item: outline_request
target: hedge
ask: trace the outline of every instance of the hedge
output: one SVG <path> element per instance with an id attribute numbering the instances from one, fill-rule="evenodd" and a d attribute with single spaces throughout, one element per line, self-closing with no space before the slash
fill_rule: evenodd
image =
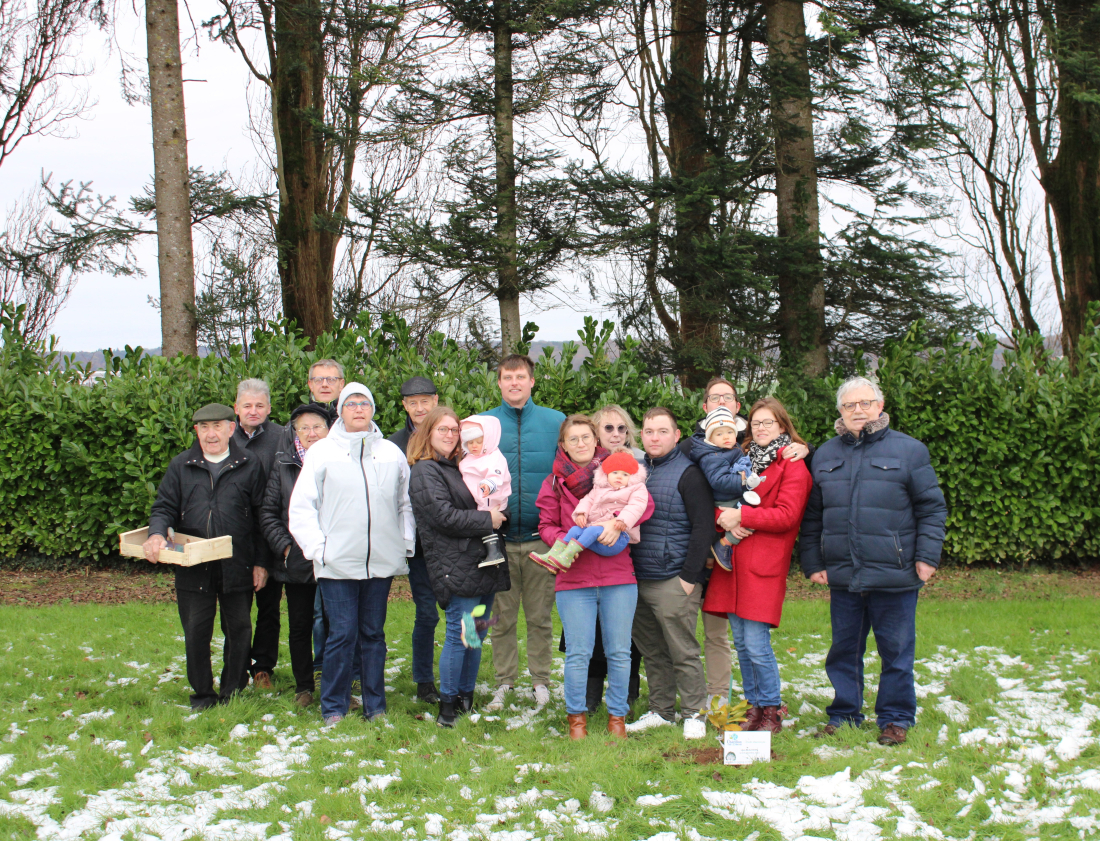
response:
<path id="1" fill-rule="evenodd" d="M 272 386 L 273 419 L 284 422 L 292 408 L 309 396 L 304 384 L 311 361 L 333 357 L 372 388 L 377 402 L 376 421 L 387 434 L 405 423 L 397 388 L 408 377 L 427 374 L 437 382 L 441 400 L 465 415 L 500 404 L 494 372 L 472 351 L 437 333 L 419 353 L 404 322 L 395 318 L 322 337 L 311 351 L 299 334 L 283 328 L 258 336 L 250 356 L 161 358 L 128 348 L 125 356 L 108 356 L 108 375 L 94 384 L 84 384 L 89 370 L 61 364 L 56 351 L 23 339 L 17 314 L 9 310 L 0 319 L 0 564 L 25 564 L 31 559 L 66 559 L 81 564 L 108 559 L 117 547 L 117 533 L 143 525 L 169 459 L 193 443 L 190 415 L 197 406 L 214 401 L 231 403 L 240 379 L 260 376 Z M 878 370 L 894 425 L 928 444 L 950 507 L 945 558 L 966 563 L 981 561 L 1093 560 L 1099 555 L 1098 515 L 1100 415 L 1099 332 L 1083 338 L 1077 373 L 1029 339 L 1020 354 L 1006 354 L 1002 368 L 993 366 L 995 344 L 991 338 L 926 352 L 916 334 L 889 348 Z M 637 421 L 648 407 L 665 404 L 677 414 L 686 435 L 700 415 L 700 393 L 682 389 L 677 381 L 648 375 L 629 340 L 613 357 L 607 350 L 613 327 L 588 318 L 580 339 L 591 354 L 576 370 L 572 364 L 580 345 L 570 341 L 556 360 L 548 347 L 537 361 L 535 400 L 566 412 L 588 412 L 607 402 L 621 403 Z M 807 392 L 780 392 L 807 439 L 819 443 L 832 435 L 833 394 L 842 377 L 836 373 Z"/>

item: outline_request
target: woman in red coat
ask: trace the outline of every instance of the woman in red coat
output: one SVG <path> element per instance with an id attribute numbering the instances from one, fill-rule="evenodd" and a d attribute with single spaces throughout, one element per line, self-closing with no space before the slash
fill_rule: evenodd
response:
<path id="1" fill-rule="evenodd" d="M 781 686 L 778 666 L 771 644 L 771 628 L 779 626 L 793 549 L 813 482 L 804 462 L 776 457 L 791 442 L 802 443 L 783 405 L 770 396 L 755 403 L 749 414 L 751 437 L 742 447 L 752 460 L 753 472 L 766 478 L 756 489 L 761 501 L 758 506 L 743 505 L 737 509 L 721 509 L 716 521 L 719 531 L 732 531 L 741 541 L 733 547 L 732 573 L 715 565 L 703 605 L 704 612 L 728 616 L 738 656 L 745 698 L 752 704 L 744 730 L 768 730 L 779 734 L 785 709 L 781 704 Z"/>

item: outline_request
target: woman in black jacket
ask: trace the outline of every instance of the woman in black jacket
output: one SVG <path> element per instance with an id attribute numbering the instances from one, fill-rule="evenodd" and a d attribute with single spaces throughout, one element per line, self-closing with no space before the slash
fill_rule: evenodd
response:
<path id="1" fill-rule="evenodd" d="M 462 639 L 463 615 L 470 615 L 478 605 L 484 605 L 486 616 L 491 608 L 495 593 L 508 590 L 510 583 L 507 565 L 502 564 L 481 568 L 477 565 L 486 557 L 486 545 L 482 539 L 489 529 L 500 529 L 505 519 L 498 511 L 478 511 L 476 504 L 459 471 L 458 464 L 462 457 L 458 415 L 450 408 L 438 406 L 426 417 L 409 441 L 408 458 L 411 466 L 410 495 L 429 576 L 436 599 L 445 610 L 446 632 L 439 663 L 440 689 L 439 726 L 454 727 L 456 715 L 472 710 L 474 689 L 481 658 L 480 641 L 484 639 L 487 628 L 478 631 L 476 647 L 466 647 Z"/>
<path id="2" fill-rule="evenodd" d="M 301 469 L 306 450 L 327 435 L 332 419 L 332 410 L 322 404 L 307 404 L 297 407 L 291 414 L 290 423 L 286 426 L 281 449 L 276 454 L 269 477 L 259 518 L 262 533 L 275 554 L 273 577 L 284 584 L 287 602 L 289 647 L 295 683 L 295 703 L 304 708 L 313 703 L 314 684 L 312 638 L 316 584 L 312 561 L 306 559 L 288 529 L 288 510 L 291 494 Z"/>

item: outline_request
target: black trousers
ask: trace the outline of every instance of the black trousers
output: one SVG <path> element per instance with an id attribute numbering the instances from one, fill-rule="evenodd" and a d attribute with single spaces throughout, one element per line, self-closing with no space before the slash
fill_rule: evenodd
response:
<path id="1" fill-rule="evenodd" d="M 248 671 L 253 677 L 260 672 L 272 673 L 277 663 L 278 658 L 280 634 L 280 607 L 283 591 L 283 583 L 269 577 L 265 586 L 255 594 L 256 612 L 256 625 L 251 647 L 251 661 Z"/>
<path id="2" fill-rule="evenodd" d="M 288 632 L 291 666 L 295 681 L 295 693 L 315 691 L 313 664 L 312 636 L 314 616 L 314 606 L 317 587 L 316 582 L 302 583 L 285 583 L 288 623 Z"/>
<path id="3" fill-rule="evenodd" d="M 190 697 L 192 709 L 199 710 L 227 700 L 244 686 L 243 680 L 249 659 L 252 591 L 225 593 L 205 591 L 201 592 L 176 590 L 177 604 L 185 639 L 187 677 L 193 691 Z M 211 644 L 215 617 L 219 604 L 221 628 L 224 635 L 223 662 L 219 694 L 214 691 L 211 657 Z"/>

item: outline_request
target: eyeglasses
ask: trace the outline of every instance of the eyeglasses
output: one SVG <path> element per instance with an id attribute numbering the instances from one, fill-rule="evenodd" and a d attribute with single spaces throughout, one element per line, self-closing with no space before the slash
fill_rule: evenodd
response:
<path id="1" fill-rule="evenodd" d="M 372 407 L 372 404 L 368 401 L 346 401 L 343 405 L 344 408 L 350 408 L 354 409 L 361 408 Z"/>
<path id="2" fill-rule="evenodd" d="M 626 434 L 627 428 L 623 423 L 617 426 L 610 424 L 605 424 L 603 428 L 606 433 L 611 434 L 616 432 L 621 435 Z"/>
<path id="3" fill-rule="evenodd" d="M 434 432 L 442 436 L 455 435 L 459 435 L 461 431 L 459 427 L 439 426 L 435 428 Z"/>
<path id="4" fill-rule="evenodd" d="M 868 410 L 879 401 L 871 400 L 863 400 L 859 401 L 847 402 L 841 404 L 840 407 L 843 411 L 848 412 L 854 411 L 857 406 L 864 410 Z"/>
<path id="5" fill-rule="evenodd" d="M 579 444 L 589 444 L 594 441 L 594 437 L 590 434 L 586 434 L 581 436 L 574 436 L 566 439 L 566 443 L 572 446 L 575 446 Z"/>
<path id="6" fill-rule="evenodd" d="M 707 397 L 707 402 L 711 404 L 719 404 L 719 403 L 731 405 L 737 402 L 735 394 L 712 394 Z"/>
<path id="7" fill-rule="evenodd" d="M 768 419 L 769 420 L 752 421 L 750 426 L 754 429 L 770 429 L 775 422 L 775 421 Z"/>
<path id="8" fill-rule="evenodd" d="M 316 435 L 321 433 L 327 431 L 328 427 L 324 425 L 315 425 L 311 426 L 298 427 L 296 431 L 298 435 Z"/>
<path id="9" fill-rule="evenodd" d="M 318 384 L 333 384 L 344 381 L 343 377 L 324 376 L 324 377 L 313 376 L 309 378 L 309 381 Z"/>

